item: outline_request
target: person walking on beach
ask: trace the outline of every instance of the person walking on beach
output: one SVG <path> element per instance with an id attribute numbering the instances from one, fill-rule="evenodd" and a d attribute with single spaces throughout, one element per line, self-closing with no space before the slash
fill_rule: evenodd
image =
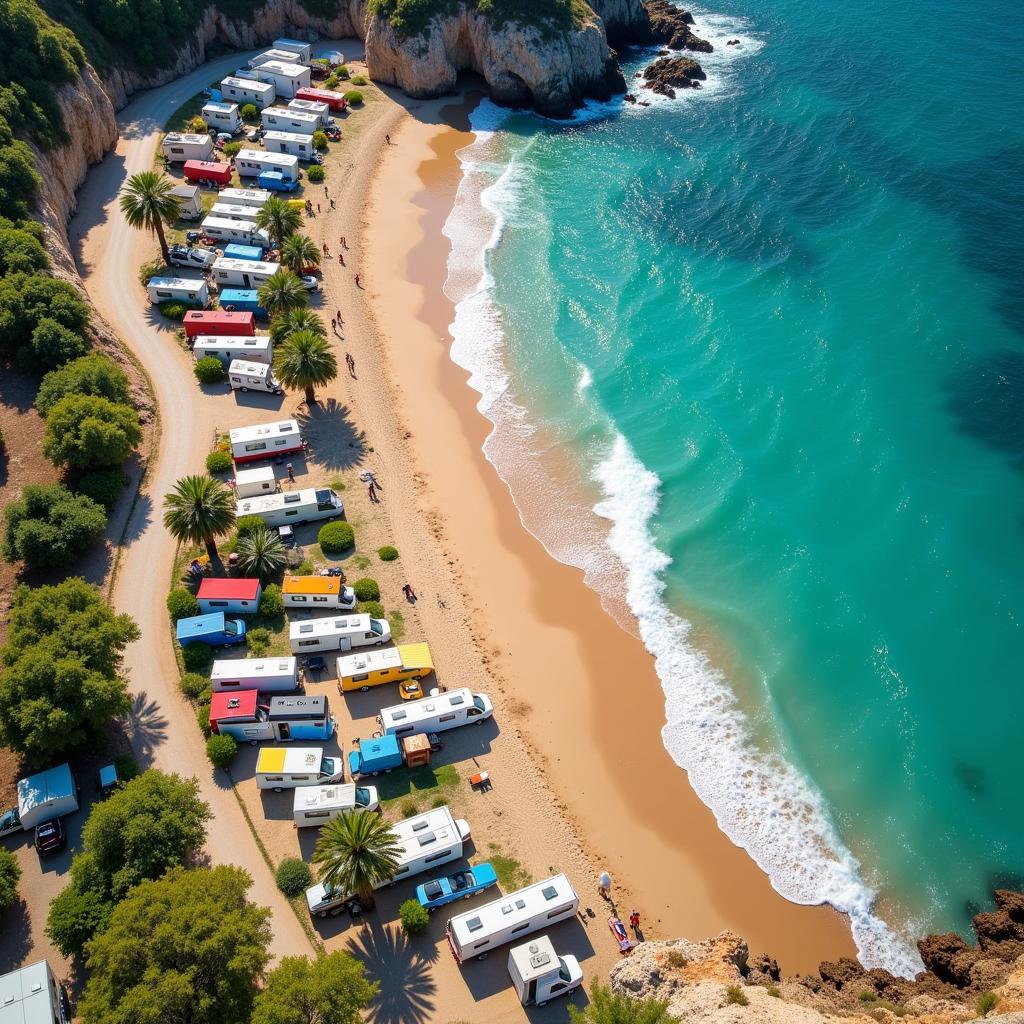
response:
<path id="1" fill-rule="evenodd" d="M 346 352 L 345 355 L 346 364 L 350 375 L 353 379 L 357 379 L 355 368 L 355 363 L 354 359 L 350 353 Z"/>
<path id="2" fill-rule="evenodd" d="M 328 252 L 328 248 L 326 244 L 327 243 L 322 243 L 322 252 L 325 257 L 327 256 Z"/>
<path id="3" fill-rule="evenodd" d="M 318 213 L 321 212 L 321 205 L 318 201 L 317 206 L 317 211 Z"/>
<path id="4" fill-rule="evenodd" d="M 371 503 L 379 503 L 380 500 L 377 494 L 376 487 L 372 480 L 368 483 L 368 493 Z"/>
<path id="5" fill-rule="evenodd" d="M 336 209 L 336 204 L 334 198 L 330 199 L 330 207 L 332 210 Z"/>
<path id="6" fill-rule="evenodd" d="M 327 186 L 325 184 L 324 189 L 325 193 L 325 197 L 329 198 L 329 191 Z"/>
<path id="7" fill-rule="evenodd" d="M 337 333 L 337 324 L 336 319 L 332 317 L 331 320 L 332 333 Z"/>
<path id="8" fill-rule="evenodd" d="M 336 312 L 337 320 L 340 325 L 344 323 L 340 308 Z"/>
<path id="9" fill-rule="evenodd" d="M 413 589 L 409 583 L 405 583 L 402 588 L 402 591 L 409 603 L 414 603 L 417 599 Z"/>
<path id="10" fill-rule="evenodd" d="M 361 281 L 361 276 L 358 272 L 355 275 L 355 284 L 357 288 L 362 288 Z"/>
<path id="11" fill-rule="evenodd" d="M 632 930 L 636 933 L 639 931 L 640 925 L 640 916 L 637 910 L 633 909 L 630 914 L 629 919 L 629 923 Z"/>
<path id="12" fill-rule="evenodd" d="M 341 244 L 344 249 L 348 250 L 348 248 L 347 241 L 345 236 L 341 236 Z"/>
<path id="13" fill-rule="evenodd" d="M 338 258 L 340 265 L 345 266 L 345 262 L 343 253 L 339 250 L 338 254 Z"/>
<path id="14" fill-rule="evenodd" d="M 391 144 L 390 135 L 386 133 L 385 137 L 386 143 L 389 147 Z"/>

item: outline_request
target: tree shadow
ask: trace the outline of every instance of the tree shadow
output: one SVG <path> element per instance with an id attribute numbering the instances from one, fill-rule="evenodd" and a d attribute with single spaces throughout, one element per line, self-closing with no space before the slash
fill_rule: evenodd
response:
<path id="1" fill-rule="evenodd" d="M 3 913 L 3 926 L 0 930 L 0 973 L 11 971 L 23 964 L 32 947 L 31 921 L 25 900 L 19 899 Z"/>
<path id="2" fill-rule="evenodd" d="M 435 1020 L 434 1016 L 436 984 L 431 977 L 430 961 L 411 945 L 398 927 L 385 925 L 371 915 L 348 944 L 348 951 L 365 964 L 369 978 L 381 982 L 380 994 L 368 1010 L 367 1020 L 375 1024 L 419 1024 Z"/>
<path id="3" fill-rule="evenodd" d="M 303 434 L 309 441 L 317 462 L 326 469 L 337 471 L 351 469 L 362 464 L 367 454 L 365 434 L 354 425 L 349 408 L 333 399 L 304 408 L 295 415 Z"/>
<path id="4" fill-rule="evenodd" d="M 141 771 L 151 766 L 156 749 L 162 744 L 166 737 L 168 724 L 158 702 L 149 698 L 144 690 L 134 696 L 131 710 L 127 718 L 125 729 Z"/>

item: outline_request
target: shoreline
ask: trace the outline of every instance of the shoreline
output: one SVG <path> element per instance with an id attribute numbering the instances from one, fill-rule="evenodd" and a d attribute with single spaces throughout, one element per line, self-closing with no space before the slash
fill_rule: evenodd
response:
<path id="1" fill-rule="evenodd" d="M 523 526 L 512 496 L 482 452 L 491 425 L 476 409 L 476 394 L 448 353 L 453 307 L 443 292 L 450 243 L 441 233 L 462 174 L 456 152 L 474 139 L 467 126 L 470 106 L 465 97 L 441 106 L 443 125 L 414 116 L 424 104 L 403 103 L 407 110 L 368 191 L 362 228 L 373 243 L 366 266 L 371 312 L 388 391 L 400 422 L 408 423 L 409 471 L 420 483 L 421 500 L 432 509 L 434 537 L 446 542 L 449 570 L 472 613 L 468 625 L 483 664 L 498 683 L 501 723 L 516 722 L 562 813 L 571 824 L 593 863 L 612 872 L 616 897 L 640 908 L 652 937 L 703 937 L 729 927 L 743 935 L 753 948 L 771 951 L 790 970 L 812 970 L 820 960 L 855 954 L 847 921 L 830 907 L 802 907 L 786 901 L 744 851 L 728 840 L 660 742 L 665 703 L 651 657 L 638 640 L 617 625 L 578 570 L 556 561 Z M 581 725 L 580 741 L 565 749 L 566 724 Z M 629 679 L 629 700 L 619 700 L 622 678 Z"/>

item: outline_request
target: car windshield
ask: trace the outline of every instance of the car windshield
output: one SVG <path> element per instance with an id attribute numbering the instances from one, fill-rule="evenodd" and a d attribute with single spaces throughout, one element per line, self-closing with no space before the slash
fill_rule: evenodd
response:
<path id="1" fill-rule="evenodd" d="M 383 635 L 383 624 L 381 620 L 371 618 L 370 622 L 371 632 L 377 635 Z"/>
<path id="2" fill-rule="evenodd" d="M 370 802 L 370 791 L 365 788 L 356 788 L 356 803 L 362 806 L 367 806 Z"/>
<path id="3" fill-rule="evenodd" d="M 424 891 L 428 899 L 434 899 L 442 895 L 443 891 L 439 881 L 434 880 L 425 884 Z"/>
<path id="4" fill-rule="evenodd" d="M 485 710 L 484 700 L 479 696 L 473 696 L 473 703 L 476 708 L 481 711 L 481 712 Z"/>
<path id="5" fill-rule="evenodd" d="M 334 775 L 336 771 L 335 760 L 334 758 L 328 758 L 324 757 L 321 762 L 321 774 L 326 775 Z"/>
<path id="6" fill-rule="evenodd" d="M 561 979 L 567 982 L 571 980 L 571 976 L 568 968 L 563 959 L 559 958 L 560 967 L 558 972 Z"/>
<path id="7" fill-rule="evenodd" d="M 237 628 L 234 622 L 230 621 L 226 621 L 224 631 L 226 635 L 231 636 L 237 635 Z"/>

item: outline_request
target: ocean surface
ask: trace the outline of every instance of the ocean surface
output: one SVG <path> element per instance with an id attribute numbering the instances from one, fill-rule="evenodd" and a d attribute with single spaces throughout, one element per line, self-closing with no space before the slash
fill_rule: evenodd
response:
<path id="1" fill-rule="evenodd" d="M 967 929 L 994 887 L 1024 881 L 1024 807 L 1019 782 L 1024 590 L 1024 18 L 996 0 L 832 3 L 821 0 L 724 0 L 712 10 L 694 8 L 698 32 L 715 43 L 704 90 L 669 101 L 644 93 L 632 75 L 652 54 L 626 55 L 631 89 L 651 105 L 593 104 L 567 125 L 483 104 L 474 115 L 476 142 L 461 153 L 465 175 L 446 232 L 453 241 L 446 292 L 457 302 L 452 355 L 466 369 L 494 428 L 485 451 L 514 494 L 525 523 L 559 559 L 583 567 L 608 607 L 654 654 L 665 695 L 664 744 L 730 837 L 749 851 L 783 895 L 800 902 L 829 902 L 850 914 L 862 961 L 909 973 L 920 966 L 912 939 L 929 930 Z"/>

